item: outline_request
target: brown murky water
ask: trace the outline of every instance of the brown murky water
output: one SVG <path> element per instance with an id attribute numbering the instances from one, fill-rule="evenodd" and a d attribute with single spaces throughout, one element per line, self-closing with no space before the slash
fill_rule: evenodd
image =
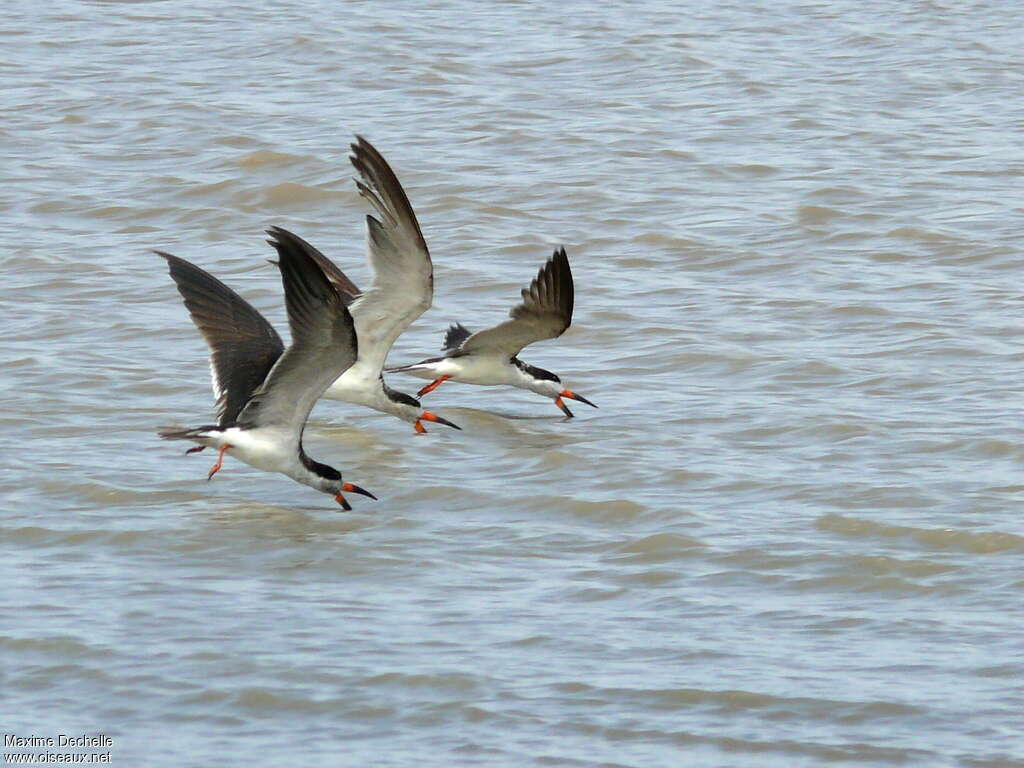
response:
<path id="1" fill-rule="evenodd" d="M 3 730 L 16 735 L 109 734 L 113 765 L 724 766 L 1022 766 L 1024 534 L 1019 372 L 1024 356 L 1022 256 L 1024 80 L 1017 19 L 1007 3 L 720 3 L 709 9 L 444 2 L 387 8 L 377 3 L 57 3 L 7 14 L 0 67 L 0 231 L 4 236 L 0 604 Z M 445 385 L 429 404 L 465 428 L 415 437 L 407 424 L 336 402 L 320 403 L 307 432 L 307 449 L 380 497 L 344 515 L 324 495 L 232 462 L 207 484 L 208 459 L 155 439 L 156 425 L 207 421 L 212 408 L 204 349 L 153 249 L 167 249 L 218 274 L 284 328 L 279 282 L 261 232 L 272 223 L 297 230 L 363 281 L 362 206 L 350 180 L 346 145 L 355 132 L 368 136 L 395 165 L 419 214 L 436 263 L 436 305 L 395 346 L 393 364 L 431 354 L 449 322 L 496 323 L 553 248 L 565 244 L 577 278 L 576 322 L 565 336 L 523 354 L 601 406 L 567 423 L 551 404 L 527 393 Z M 391 385 L 414 391 L 422 382 L 394 376 Z"/>

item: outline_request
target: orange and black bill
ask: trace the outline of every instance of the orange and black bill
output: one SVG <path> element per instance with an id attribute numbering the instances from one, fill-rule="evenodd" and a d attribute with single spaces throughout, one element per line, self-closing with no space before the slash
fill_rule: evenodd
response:
<path id="1" fill-rule="evenodd" d="M 362 488 L 351 483 L 345 482 L 341 488 L 345 492 L 356 493 L 367 496 L 377 501 L 376 496 Z M 340 491 L 334 498 L 342 507 L 346 511 L 351 511 L 352 508 Z"/>
<path id="2" fill-rule="evenodd" d="M 437 423 L 448 426 L 461 431 L 461 427 L 429 411 L 424 411 L 414 425 L 416 432 L 422 434 L 427 432 L 420 421 L 427 421 Z"/>
<path id="3" fill-rule="evenodd" d="M 555 405 L 560 408 L 567 417 L 572 418 L 573 413 L 564 402 L 562 398 L 568 398 L 582 402 L 592 407 L 597 408 L 595 404 L 588 400 L 584 397 L 573 392 L 565 388 L 555 400 Z"/>
<path id="4" fill-rule="evenodd" d="M 584 397 L 575 393 L 570 390 L 566 389 L 562 391 L 560 396 L 575 400 L 595 408 L 599 407 Z"/>

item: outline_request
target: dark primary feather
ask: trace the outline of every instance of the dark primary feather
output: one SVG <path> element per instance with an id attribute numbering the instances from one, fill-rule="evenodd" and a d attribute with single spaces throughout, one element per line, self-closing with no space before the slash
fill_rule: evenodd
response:
<path id="1" fill-rule="evenodd" d="M 377 149 L 363 137 L 357 135 L 357 142 L 350 145 L 352 153 L 349 160 L 364 180 L 356 182 L 357 188 L 362 196 L 370 202 L 384 220 L 383 224 L 387 230 L 400 227 L 407 230 L 416 247 L 425 252 L 428 250 L 413 209 L 404 190 L 395 173 Z"/>
<path id="2" fill-rule="evenodd" d="M 170 275 L 175 282 L 193 321 L 210 348 L 210 360 L 219 426 L 224 427 L 233 424 L 251 395 L 263 382 L 271 368 L 285 349 L 278 334 L 259 312 L 218 279 L 191 263 L 167 253 L 157 251 L 168 263 Z"/>
<path id="3" fill-rule="evenodd" d="M 303 241 L 309 250 L 310 254 L 321 268 L 328 280 L 332 283 L 342 299 L 346 307 L 353 302 L 361 295 L 361 291 L 357 287 L 335 263 L 313 246 Z"/>
<path id="4" fill-rule="evenodd" d="M 415 214 L 401 185 L 393 171 L 377 150 L 363 137 L 357 136 L 358 143 L 350 144 L 353 154 L 349 159 L 364 180 L 355 182 L 361 196 L 368 200 L 384 221 L 367 214 L 366 218 L 368 238 L 371 245 L 371 254 L 394 253 L 403 258 L 412 250 L 422 249 L 422 254 L 416 258 L 427 263 L 428 283 L 432 284 L 432 272 L 426 245 Z M 289 233 L 318 265 L 340 294 L 346 306 L 350 306 L 363 293 L 338 266 L 315 247 L 296 235 Z M 413 248 L 409 248 L 405 240 L 411 240 Z M 371 257 L 372 264 L 376 270 L 378 266 Z"/>
<path id="5" fill-rule="evenodd" d="M 431 306 L 433 292 L 433 265 L 415 213 L 395 173 L 380 153 L 364 137 L 357 137 L 357 142 L 352 144 L 350 161 L 359 175 L 356 186 L 360 194 L 371 206 L 375 215 L 367 215 L 367 257 L 373 273 L 372 282 L 351 307 L 360 343 L 359 366 L 380 371 L 396 338 Z"/>
<path id="6" fill-rule="evenodd" d="M 334 286 L 327 278 L 304 241 L 286 230 L 274 227 L 267 231 L 271 236 L 270 244 L 277 248 L 292 342 L 271 370 L 263 384 L 239 415 L 238 420 L 241 426 L 273 425 L 287 429 L 297 440 L 313 406 L 330 384 L 350 366 L 356 357 L 356 338 L 351 316 Z"/>
<path id="7" fill-rule="evenodd" d="M 460 323 L 455 323 L 450 325 L 445 335 L 442 350 L 443 351 L 456 350 L 472 333 Z"/>
<path id="8" fill-rule="evenodd" d="M 529 287 L 521 291 L 523 302 L 510 310 L 510 316 L 515 319 L 532 317 L 546 314 L 557 318 L 560 323 L 564 323 L 555 335 L 560 335 L 570 325 L 574 304 L 574 285 L 567 256 L 564 247 L 555 251 L 545 265 L 541 268 Z"/>
<path id="9" fill-rule="evenodd" d="M 529 287 L 521 291 L 523 301 L 510 310 L 511 319 L 492 328 L 476 332 L 463 341 L 459 349 L 460 353 L 493 352 L 514 356 L 524 347 L 535 342 L 560 336 L 571 324 L 574 301 L 574 285 L 566 251 L 562 248 L 555 251 L 548 261 L 543 265 Z"/>
<path id="10" fill-rule="evenodd" d="M 333 261 L 320 252 L 317 248 L 293 233 L 288 232 L 289 236 L 313 259 L 327 278 L 334 286 L 340 295 L 345 306 L 349 306 L 362 293 L 357 287 Z M 273 264 L 278 265 L 278 261 L 270 260 Z M 273 241 L 267 241 L 274 245 Z"/>

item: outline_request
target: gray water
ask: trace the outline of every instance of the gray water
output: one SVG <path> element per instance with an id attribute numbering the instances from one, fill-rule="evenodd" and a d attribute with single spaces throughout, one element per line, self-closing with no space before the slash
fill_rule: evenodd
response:
<path id="1" fill-rule="evenodd" d="M 1017 5 L 1004 2 L 633 3 L 619 8 L 582 3 L 140 3 L 59 1 L 8 8 L 0 36 L 0 231 L 4 242 L 0 602 L 0 726 L 18 736 L 105 734 L 113 765 L 576 766 L 1023 766 L 1024 452 L 1019 374 L 1023 360 L 1024 70 Z M 426 403 L 465 429 L 415 436 L 407 423 L 340 403 L 319 403 L 306 432 L 307 451 L 378 495 L 345 514 L 325 495 L 232 461 L 208 484 L 210 457 L 155 438 L 157 425 L 208 423 L 213 410 L 204 348 L 153 248 L 165 249 L 215 272 L 286 331 L 279 283 L 262 230 L 274 224 L 298 231 L 364 283 L 363 214 L 345 155 L 356 132 L 378 145 L 405 184 L 435 258 L 436 304 L 395 345 L 393 365 L 433 354 L 448 323 L 496 324 L 555 246 L 566 246 L 576 277 L 576 314 L 569 332 L 522 354 L 601 406 L 565 421 L 550 402 L 526 392 L 445 384 Z M 424 382 L 394 375 L 391 385 L 413 392 Z"/>

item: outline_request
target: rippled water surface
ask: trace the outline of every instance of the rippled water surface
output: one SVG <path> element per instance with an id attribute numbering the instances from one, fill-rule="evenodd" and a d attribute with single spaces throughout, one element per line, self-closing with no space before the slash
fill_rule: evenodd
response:
<path id="1" fill-rule="evenodd" d="M 1023 361 L 1024 81 L 1017 7 L 1005 2 L 764 3 L 486 4 L 56 2 L 7 13 L 0 37 L 0 232 L 4 239 L 0 603 L 0 717 L 7 734 L 109 734 L 113 765 L 580 766 L 1023 766 L 1024 544 L 1020 370 Z M 428 397 L 431 407 L 464 427 L 416 437 L 407 423 L 337 402 L 320 403 L 306 432 L 307 449 L 380 497 L 344 514 L 325 495 L 232 461 L 208 484 L 209 458 L 155 439 L 157 425 L 209 422 L 212 408 L 204 348 L 153 248 L 189 258 L 223 278 L 285 330 L 280 287 L 262 231 L 271 224 L 295 229 L 364 283 L 363 214 L 345 155 L 356 132 L 373 140 L 398 170 L 435 256 L 436 304 L 394 347 L 393 364 L 432 354 L 450 321 L 478 327 L 498 321 L 555 246 L 566 245 L 576 276 L 575 324 L 563 337 L 523 353 L 601 406 L 567 422 L 549 402 L 524 392 L 447 384 Z M 414 392 L 423 382 L 394 375 L 390 384 Z"/>

